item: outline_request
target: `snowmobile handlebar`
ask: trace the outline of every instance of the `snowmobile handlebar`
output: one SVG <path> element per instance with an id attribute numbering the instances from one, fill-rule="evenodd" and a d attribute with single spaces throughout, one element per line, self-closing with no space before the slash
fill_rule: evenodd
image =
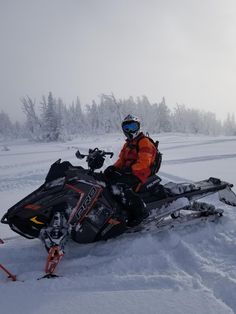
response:
<path id="1" fill-rule="evenodd" d="M 75 154 L 78 159 L 82 159 L 86 157 L 90 157 L 92 154 L 96 153 L 96 155 L 100 155 L 102 157 L 106 157 L 104 156 L 109 155 L 111 159 L 112 158 L 114 154 L 113 152 L 107 152 L 103 150 L 99 150 L 98 148 L 93 148 L 95 149 L 89 149 L 89 150 L 88 154 L 81 154 L 79 150 L 77 150 Z"/>
<path id="2" fill-rule="evenodd" d="M 87 156 L 86 161 L 88 163 L 88 167 L 89 167 L 91 171 L 93 171 L 102 167 L 104 163 L 105 157 L 105 156 L 109 155 L 111 159 L 112 158 L 114 154 L 113 152 L 108 152 L 101 150 L 100 150 L 97 148 L 93 149 L 89 149 L 88 153 L 87 155 L 83 154 L 82 155 L 78 149 L 77 152 L 75 154 L 78 159 L 82 159 Z"/>

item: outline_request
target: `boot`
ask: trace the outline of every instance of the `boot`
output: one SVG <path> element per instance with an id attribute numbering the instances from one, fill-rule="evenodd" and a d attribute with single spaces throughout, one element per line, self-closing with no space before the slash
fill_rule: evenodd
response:
<path id="1" fill-rule="evenodd" d="M 134 218 L 134 217 L 128 219 L 127 226 L 130 227 L 134 227 L 138 225 L 145 219 L 149 216 L 149 213 L 147 209 L 146 210 L 142 212 L 142 214 L 138 217 Z"/>
<path id="2" fill-rule="evenodd" d="M 127 226 L 129 227 L 133 227 L 139 225 L 143 220 L 149 216 L 149 213 L 145 203 L 143 201 L 138 194 L 134 192 L 130 189 L 129 189 L 124 192 L 127 203 L 126 202 L 125 206 L 128 212 L 128 219 Z"/>

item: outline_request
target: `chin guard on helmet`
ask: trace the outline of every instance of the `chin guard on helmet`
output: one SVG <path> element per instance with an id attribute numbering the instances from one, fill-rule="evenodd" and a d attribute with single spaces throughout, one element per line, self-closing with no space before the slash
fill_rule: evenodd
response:
<path id="1" fill-rule="evenodd" d="M 140 122 L 139 118 L 136 117 L 132 115 L 129 115 L 125 117 L 122 123 L 122 129 L 126 137 L 130 140 L 131 140 L 139 135 L 140 131 Z"/>

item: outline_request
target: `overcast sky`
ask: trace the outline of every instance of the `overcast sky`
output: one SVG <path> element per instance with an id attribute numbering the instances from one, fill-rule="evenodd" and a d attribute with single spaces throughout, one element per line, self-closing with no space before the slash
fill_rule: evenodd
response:
<path id="1" fill-rule="evenodd" d="M 173 107 L 176 103 L 185 104 L 190 107 L 215 112 L 218 118 L 225 118 L 228 112 L 236 114 L 236 0 L 230 0 L 63 0 L 0 0 L 0 109 L 8 113 L 12 118 L 17 119 L 23 116 L 19 99 L 27 94 L 38 101 L 51 90 L 56 97 L 62 97 L 68 104 L 78 96 L 83 104 L 90 103 L 93 99 L 97 100 L 100 94 L 113 92 L 116 97 L 122 97 L 146 95 L 153 102 L 159 102 L 164 95 L 168 106 Z"/>

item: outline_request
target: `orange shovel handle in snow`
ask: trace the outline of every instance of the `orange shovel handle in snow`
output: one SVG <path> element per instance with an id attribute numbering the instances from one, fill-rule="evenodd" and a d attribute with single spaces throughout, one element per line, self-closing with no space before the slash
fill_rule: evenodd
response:
<path id="1" fill-rule="evenodd" d="M 0 265 L 0 269 L 1 269 L 9 276 L 7 277 L 13 280 L 11 281 L 16 281 L 16 276 L 14 275 L 1 264 Z"/>

